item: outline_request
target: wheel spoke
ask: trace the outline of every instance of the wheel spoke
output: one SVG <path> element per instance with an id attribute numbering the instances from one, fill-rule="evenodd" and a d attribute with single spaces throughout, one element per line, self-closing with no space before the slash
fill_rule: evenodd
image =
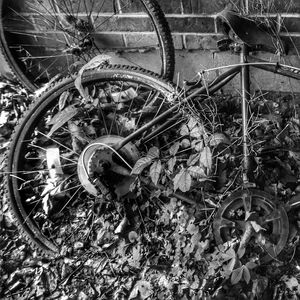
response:
<path id="1" fill-rule="evenodd" d="M 222 228 L 234 228 L 236 227 L 236 223 L 234 221 L 230 220 L 229 219 L 222 216 L 220 219 L 220 220 L 217 221 L 221 229 Z"/>

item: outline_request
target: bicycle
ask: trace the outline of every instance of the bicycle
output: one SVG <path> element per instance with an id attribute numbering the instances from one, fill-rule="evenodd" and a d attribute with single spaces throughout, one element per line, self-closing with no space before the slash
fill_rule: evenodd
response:
<path id="1" fill-rule="evenodd" d="M 108 1 L 104 0 L 100 1 L 91 0 L 79 1 L 41 0 L 36 2 L 28 1 L 9 1 L 1 0 L 0 5 L 0 15 L 2 16 L 0 28 L 0 38 L 2 53 L 10 69 L 16 78 L 27 88 L 32 92 L 58 74 L 65 75 L 69 72 L 73 72 L 95 56 L 101 54 L 109 53 L 117 62 L 127 64 L 152 68 L 156 72 L 161 74 L 167 78 L 172 79 L 174 72 L 174 50 L 169 26 L 159 5 L 156 0 L 126 1 L 120 0 Z M 143 57 L 143 52 L 151 53 L 154 64 L 149 64 Z M 115 30 L 119 34 L 112 34 Z M 133 16 L 134 23 L 130 21 Z"/>
<path id="2" fill-rule="evenodd" d="M 249 51 L 266 46 L 267 50 L 275 50 L 268 33 L 251 20 L 251 31 L 262 36 L 262 43 L 256 43 L 255 34 L 249 35 L 247 40 L 235 26 L 249 20 L 227 9 L 219 16 L 236 35 L 235 40 L 223 40 L 221 45 L 231 46 L 240 56 L 240 62 L 233 66 L 224 66 L 227 70 L 210 82 L 205 81 L 205 71 L 201 72 L 197 81 L 189 83 L 182 89 L 149 71 L 133 67 L 109 66 L 85 70 L 81 79 L 83 89 L 79 92 L 74 84 L 74 76 L 69 76 L 52 85 L 29 109 L 15 130 L 7 157 L 6 181 L 7 191 L 7 203 L 15 215 L 19 229 L 32 246 L 50 255 L 61 253 L 63 247 L 70 247 L 77 242 L 93 247 L 97 244 L 97 233 L 103 224 L 97 223 L 97 212 L 110 211 L 121 198 L 129 200 L 133 197 L 172 197 L 203 209 L 204 215 L 208 211 L 216 211 L 213 223 L 214 236 L 218 244 L 230 243 L 237 248 L 238 258 L 243 259 L 250 247 L 256 264 L 263 264 L 277 257 L 284 248 L 288 239 L 289 227 L 288 211 L 299 207 L 300 201 L 292 188 L 270 193 L 263 190 L 270 177 L 274 175 L 269 184 L 281 182 L 280 176 L 273 173 L 275 160 L 284 168 L 285 164 L 291 163 L 289 171 L 294 177 L 298 177 L 297 156 L 291 149 L 297 146 L 299 134 L 299 123 L 297 117 L 297 107 L 294 103 L 286 104 L 291 111 L 283 109 L 284 119 L 270 120 L 263 115 L 272 112 L 265 95 L 262 91 L 255 97 L 251 96 L 249 69 L 253 67 L 296 80 L 300 80 L 300 69 L 277 62 L 263 61 L 249 55 Z M 221 96 L 212 97 L 239 74 L 241 75 L 241 97 L 240 105 Z M 225 166 L 232 173 L 221 186 L 217 185 Z M 159 189 L 158 196 L 151 195 L 151 189 Z M 114 214 L 113 218 L 120 219 L 119 214 Z M 241 108 L 241 116 L 237 113 L 237 108 Z M 236 127 L 231 126 L 234 117 Z M 235 134 L 241 129 L 241 137 Z"/>

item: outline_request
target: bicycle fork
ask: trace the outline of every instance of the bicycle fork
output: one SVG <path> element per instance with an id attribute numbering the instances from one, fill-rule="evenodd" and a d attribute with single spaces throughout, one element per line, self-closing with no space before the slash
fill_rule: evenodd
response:
<path id="1" fill-rule="evenodd" d="M 249 65 L 244 65 L 248 62 L 247 57 L 249 53 L 248 46 L 243 43 L 240 55 L 240 61 L 242 65 L 241 68 L 241 79 L 242 109 L 242 133 L 243 155 L 243 172 L 242 177 L 244 186 L 249 185 L 249 180 L 248 173 L 250 169 L 250 153 L 248 145 L 249 145 L 248 126 L 249 122 L 249 118 L 248 116 L 249 110 L 250 90 Z"/>

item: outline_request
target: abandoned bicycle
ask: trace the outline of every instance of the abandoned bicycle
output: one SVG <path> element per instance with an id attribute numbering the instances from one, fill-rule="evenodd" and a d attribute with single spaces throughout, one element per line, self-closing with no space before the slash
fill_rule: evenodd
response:
<path id="1" fill-rule="evenodd" d="M 300 79 L 300 68 L 276 62 L 263 61 L 249 55 L 250 51 L 264 48 L 270 51 L 285 50 L 283 42 L 274 43 L 274 38 L 258 24 L 227 9 L 219 15 L 221 19 L 235 34 L 236 39 L 223 41 L 221 45 L 233 46 L 234 51 L 239 53 L 241 61 L 232 66 L 224 66 L 226 71 L 209 82 L 205 78 L 207 71 L 201 72 L 197 81 L 189 83 L 183 88 L 179 88 L 151 72 L 139 68 L 109 65 L 85 70 L 81 76 L 79 89 L 72 76 L 64 78 L 51 87 L 30 107 L 17 127 L 8 152 L 6 173 L 7 202 L 16 217 L 20 230 L 33 246 L 48 254 L 56 254 L 79 242 L 90 247 L 97 247 L 99 239 L 97 233 L 104 226 L 99 219 L 99 214 L 117 207 L 119 202 L 130 203 L 131 199 L 155 199 L 175 198 L 195 206 L 202 211 L 202 218 L 208 218 L 207 212 L 214 214 L 213 229 L 216 242 L 222 244 L 229 242 L 235 244 L 240 259 L 248 255 L 247 249 L 251 248 L 252 261 L 262 264 L 278 256 L 287 242 L 289 231 L 288 211 L 299 207 L 300 201 L 295 195 L 299 174 L 299 158 L 297 150 L 300 134 L 298 107 L 293 97 L 270 99 L 262 90 L 255 94 L 250 88 L 250 68 L 256 68 L 297 81 Z M 241 79 L 241 88 L 239 97 L 224 96 L 218 92 L 238 75 Z M 248 35 L 242 35 L 239 29 L 242 22 L 248 23 Z M 113 217 L 122 219 L 119 213 Z M 289 182 L 283 174 L 288 174 Z"/>

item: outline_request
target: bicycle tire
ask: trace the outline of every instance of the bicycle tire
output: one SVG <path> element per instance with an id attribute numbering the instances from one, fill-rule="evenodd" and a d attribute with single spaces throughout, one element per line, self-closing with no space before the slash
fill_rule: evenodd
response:
<path id="1" fill-rule="evenodd" d="M 7 175 L 5 184 L 6 188 L 6 199 L 8 207 L 12 212 L 16 219 L 16 223 L 22 236 L 26 239 L 31 246 L 46 255 L 54 255 L 58 253 L 58 249 L 54 243 L 42 233 L 33 216 L 33 209 L 29 211 L 24 199 L 28 196 L 25 189 L 21 188 L 23 180 L 30 180 L 30 172 L 35 172 L 34 168 L 23 173 L 22 164 L 24 168 L 32 168 L 25 164 L 25 151 L 29 155 L 31 144 L 26 142 L 36 129 L 44 130 L 44 121 L 47 111 L 54 110 L 58 104 L 58 99 L 64 92 L 74 88 L 74 77 L 69 76 L 60 80 L 54 84 L 46 91 L 32 104 L 16 126 L 9 149 L 7 153 L 6 168 Z M 82 83 L 85 87 L 99 84 L 107 84 L 124 87 L 125 83 L 142 85 L 140 89 L 144 94 L 151 89 L 150 95 L 155 95 L 160 94 L 165 99 L 175 92 L 176 88 L 170 83 L 152 72 L 132 67 L 116 66 L 109 66 L 101 68 L 88 70 L 83 74 Z M 139 116 L 137 123 L 139 127 L 142 126 L 143 119 L 150 120 L 152 117 L 152 112 L 145 112 L 142 118 L 143 111 Z M 159 103 L 153 112 L 154 114 L 163 107 L 163 103 Z M 134 105 L 130 105 L 130 112 L 128 108 L 128 113 L 134 114 Z M 122 130 L 118 128 L 126 137 L 126 129 Z M 109 114 L 104 111 L 107 115 L 103 116 L 108 118 Z M 166 103 L 168 108 L 170 103 Z M 122 117 L 127 114 L 122 113 Z M 52 140 L 52 136 L 48 140 Z"/>
<path id="2" fill-rule="evenodd" d="M 174 74 L 175 58 L 174 49 L 171 32 L 164 14 L 156 0 L 140 0 L 142 5 L 150 19 L 152 25 L 155 32 L 157 41 L 159 45 L 159 54 L 161 62 L 161 67 L 160 74 L 166 78 L 171 80 Z M 13 42 L 10 43 L 10 32 L 9 19 L 5 17 L 7 8 L 7 2 L 4 0 L 0 0 L 0 15 L 2 16 L 2 20 L 0 24 L 0 38 L 1 52 L 5 61 L 8 65 L 8 68 L 17 79 L 27 88 L 31 91 L 36 90 L 41 84 L 41 82 L 35 81 L 34 78 L 30 72 L 31 66 L 26 66 L 26 59 L 17 56 L 17 52 L 10 48 L 13 47 Z M 24 40 L 24 44 L 29 43 L 26 39 L 26 33 L 24 28 L 24 37 L 22 34 L 23 27 L 15 32 L 21 40 L 20 41 L 20 48 L 22 39 Z M 49 21 L 46 18 L 44 26 L 48 26 Z M 50 74 L 48 80 L 55 76 L 57 74 Z M 26 52 L 25 55 L 27 55 L 28 50 L 25 45 L 25 50 L 19 49 Z M 42 57 L 39 58 L 41 62 L 46 59 Z M 34 39 L 39 39 L 38 34 Z M 5 22 L 9 22 L 6 27 Z M 110 20 L 111 16 L 106 19 Z M 32 73 L 37 72 L 35 69 Z M 14 25 L 18 22 L 14 21 Z M 28 46 L 35 46 L 33 41 L 33 45 Z M 48 65 L 51 66 L 51 61 Z M 57 26 L 55 23 L 53 26 Z M 12 10 L 14 12 L 13 7 Z"/>

